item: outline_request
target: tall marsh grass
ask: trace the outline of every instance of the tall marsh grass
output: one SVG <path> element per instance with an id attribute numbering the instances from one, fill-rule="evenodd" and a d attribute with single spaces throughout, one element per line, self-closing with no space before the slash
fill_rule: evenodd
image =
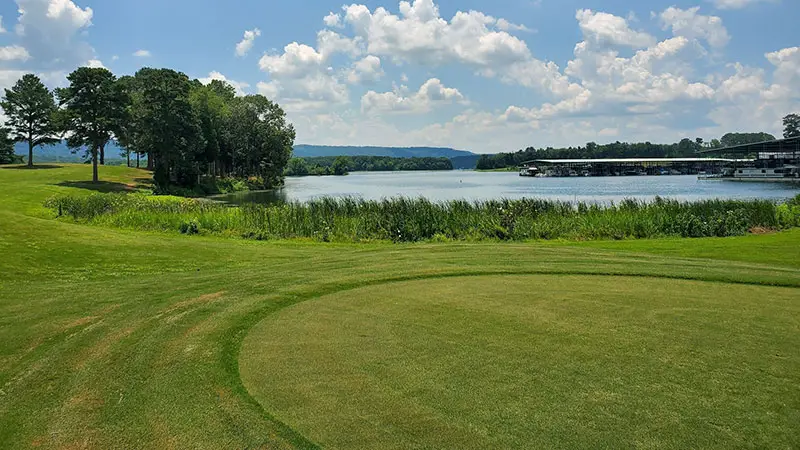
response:
<path id="1" fill-rule="evenodd" d="M 57 196 L 48 200 L 45 204 L 59 215 L 78 221 L 109 226 L 145 230 L 174 231 L 189 234 L 231 235 L 260 240 L 306 238 L 322 241 L 355 242 L 377 240 L 408 242 L 428 240 L 628 239 L 632 238 L 733 236 L 745 234 L 753 228 L 773 229 L 800 225 L 800 196 L 782 206 L 766 200 L 712 200 L 685 202 L 658 198 L 651 202 L 627 200 L 611 205 L 578 204 L 540 199 L 432 202 L 425 199 L 396 198 L 379 201 L 327 198 L 307 202 L 275 205 L 249 205 L 236 208 L 205 200 L 118 194 L 96 194 L 88 196 Z"/>

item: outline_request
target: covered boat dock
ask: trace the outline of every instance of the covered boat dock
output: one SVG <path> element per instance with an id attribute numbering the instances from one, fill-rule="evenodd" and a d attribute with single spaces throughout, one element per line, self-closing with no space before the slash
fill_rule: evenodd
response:
<path id="1" fill-rule="evenodd" d="M 738 179 L 743 180 L 750 179 L 759 180 L 796 181 L 800 180 L 800 136 L 788 138 L 715 149 L 707 149 L 699 153 L 705 154 L 732 157 L 754 158 L 743 164 L 738 164 L 725 170 L 722 174 L 722 178 Z"/>
<path id="2" fill-rule="evenodd" d="M 520 168 L 520 176 L 614 176 L 637 175 L 658 175 L 721 174 L 726 168 L 752 162 L 752 160 L 717 158 L 619 158 L 615 159 L 542 159 L 523 162 Z"/>

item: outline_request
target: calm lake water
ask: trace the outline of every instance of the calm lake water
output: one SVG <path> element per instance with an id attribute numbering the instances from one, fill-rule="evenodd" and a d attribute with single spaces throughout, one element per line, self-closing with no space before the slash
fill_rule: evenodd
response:
<path id="1" fill-rule="evenodd" d="M 696 200 L 713 198 L 730 199 L 752 199 L 756 198 L 781 200 L 800 194 L 800 185 L 784 183 L 719 181 L 698 180 L 697 176 L 654 176 L 541 178 L 519 177 L 516 172 L 487 173 L 468 171 L 449 171 L 445 172 L 386 172 L 356 173 L 346 176 L 287 178 L 285 187 L 276 191 L 242 193 L 220 198 L 225 201 L 236 204 L 249 203 L 270 203 L 284 201 L 305 201 L 326 196 L 339 197 L 349 196 L 377 200 L 389 197 L 425 197 L 434 201 L 461 199 L 473 200 L 534 198 L 601 203 L 615 202 L 628 198 L 650 200 L 657 196 L 682 200 Z"/>

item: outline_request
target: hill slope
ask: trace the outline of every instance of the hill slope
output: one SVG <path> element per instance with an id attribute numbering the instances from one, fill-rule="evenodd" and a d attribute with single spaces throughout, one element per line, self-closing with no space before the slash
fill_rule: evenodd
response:
<path id="1" fill-rule="evenodd" d="M 455 169 L 474 169 L 479 156 L 467 151 L 457 150 L 450 148 L 424 147 L 411 147 L 407 148 L 395 147 L 375 147 L 296 145 L 294 149 L 294 157 L 303 157 L 340 156 L 383 156 L 400 158 L 421 157 L 445 157 L 453 160 Z M 74 152 L 68 148 L 65 141 L 52 146 L 38 147 L 34 150 L 34 162 L 84 162 L 83 151 Z M 125 159 L 120 156 L 122 150 L 115 142 L 110 142 L 106 148 L 106 160 Z M 14 153 L 27 157 L 28 153 L 27 143 L 16 143 Z"/>

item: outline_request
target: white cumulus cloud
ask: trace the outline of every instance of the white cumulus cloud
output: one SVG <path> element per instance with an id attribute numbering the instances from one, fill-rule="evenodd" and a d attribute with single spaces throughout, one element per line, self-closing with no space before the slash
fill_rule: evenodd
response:
<path id="1" fill-rule="evenodd" d="M 685 10 L 675 7 L 669 7 L 659 15 L 660 20 L 665 30 L 670 28 L 675 36 L 682 36 L 691 39 L 704 39 L 713 47 L 719 48 L 727 45 L 730 39 L 728 32 L 721 18 L 716 16 L 709 16 L 698 14 L 700 7 L 693 7 Z"/>
<path id="2" fill-rule="evenodd" d="M 597 12 L 587 9 L 577 10 L 576 17 L 585 39 L 599 46 L 624 46 L 636 48 L 643 48 L 655 44 L 655 38 L 647 33 L 633 30 L 628 24 L 628 21 L 624 18 L 603 12 Z"/>
<path id="3" fill-rule="evenodd" d="M 347 81 L 351 84 L 367 84 L 376 82 L 385 74 L 381 66 L 381 59 L 373 55 L 367 55 L 366 57 L 353 63 L 353 64 L 347 75 Z"/>
<path id="4" fill-rule="evenodd" d="M 244 33 L 243 38 L 236 46 L 236 55 L 240 57 L 246 56 L 252 48 L 254 44 L 255 39 L 261 35 L 261 29 L 255 28 L 252 30 L 246 30 Z"/>
<path id="5" fill-rule="evenodd" d="M 153 56 L 152 55 L 150 51 L 144 49 L 140 49 L 133 53 L 133 56 L 141 58 L 145 58 Z"/>
<path id="6" fill-rule="evenodd" d="M 26 49 L 37 64 L 50 69 L 57 67 L 69 70 L 95 57 L 93 48 L 86 42 L 85 31 L 91 27 L 94 13 L 91 8 L 81 8 L 70 0 L 16 0 L 19 14 L 16 30 L 20 45 Z"/>
<path id="7" fill-rule="evenodd" d="M 758 3 L 771 2 L 775 2 L 775 0 L 712 0 L 715 6 L 720 9 L 740 9 L 745 7 L 751 5 Z"/>
<path id="8" fill-rule="evenodd" d="M 0 47 L 0 61 L 26 61 L 31 58 L 29 53 L 24 47 L 13 45 L 15 46 L 10 46 Z"/>
<path id="9" fill-rule="evenodd" d="M 366 114 L 395 113 L 420 113 L 429 111 L 437 105 L 455 102 L 462 102 L 466 99 L 458 89 L 445 87 L 438 78 L 431 78 L 422 85 L 419 90 L 411 95 L 405 95 L 403 86 L 393 91 L 380 93 L 373 91 L 368 91 L 361 99 L 362 112 Z"/>
<path id="10" fill-rule="evenodd" d="M 326 16 L 323 20 L 326 26 L 334 28 L 338 28 L 342 27 L 341 15 L 331 12 Z"/>
<path id="11" fill-rule="evenodd" d="M 87 66 L 85 67 L 96 68 L 106 68 L 100 59 L 93 59 L 88 61 L 85 65 Z"/>

